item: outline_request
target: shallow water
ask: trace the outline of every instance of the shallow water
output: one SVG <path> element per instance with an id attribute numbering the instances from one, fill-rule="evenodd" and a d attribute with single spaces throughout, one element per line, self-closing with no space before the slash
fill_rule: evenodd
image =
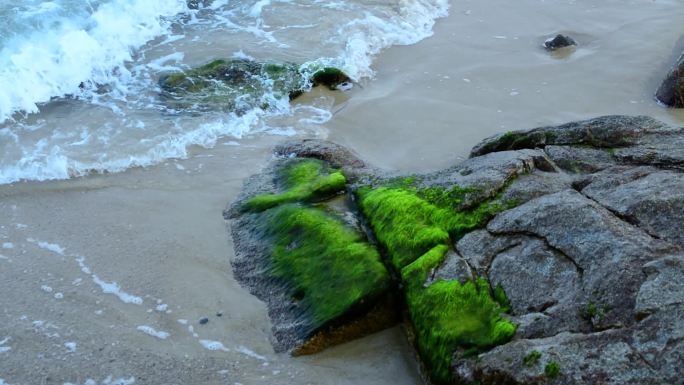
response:
<path id="1" fill-rule="evenodd" d="M 230 131 L 230 118 L 214 114 L 193 116 L 167 114 L 135 104 L 146 97 L 95 103 L 94 99 L 62 100 L 41 106 L 41 113 L 3 127 L 21 135 L 24 147 L 0 140 L 4 168 L 14 164 L 6 160 L 35 150 L 38 166 L 48 158 L 50 146 L 37 150 L 41 139 L 72 149 L 67 158 L 81 160 L 91 168 L 107 159 L 127 170 L 132 154 L 142 154 L 160 143 L 169 143 L 170 152 L 159 152 L 156 166 L 60 181 L 17 183 L 0 186 L 0 360 L 0 384 L 125 384 L 132 378 L 136 384 L 420 384 L 413 356 L 398 327 L 306 358 L 274 354 L 269 344 L 270 326 L 264 305 L 235 283 L 228 263 L 233 249 L 220 212 L 237 194 L 243 180 L 267 163 L 272 145 L 286 136 L 324 137 L 349 146 L 376 165 L 408 172 L 445 167 L 466 156 L 471 146 L 490 134 L 608 114 L 648 114 L 681 127 L 684 113 L 659 107 L 651 96 L 675 55 L 674 48 L 684 33 L 682 1 L 517 1 L 490 0 L 452 2 L 450 16 L 437 22 L 434 36 L 414 45 L 385 49 L 372 64 L 375 79 L 363 78 L 350 93 L 315 90 L 281 115 L 276 114 L 243 131 Z M 199 24 L 176 24 L 187 37 L 173 42 L 185 54 L 179 65 L 204 63 L 208 51 L 227 55 L 237 49 L 264 60 L 275 46 L 246 38 L 255 33 L 239 32 L 244 39 L 236 46 L 216 31 L 210 46 L 192 43 Z M 545 38 L 559 31 L 575 36 L 581 45 L 567 56 L 550 55 L 539 47 Z M 297 60 L 314 56 L 319 39 L 306 30 L 291 29 L 301 46 L 276 59 Z M 79 151 L 80 132 L 83 124 L 88 134 L 111 135 L 110 144 Z M 273 29 L 292 2 L 272 1 L 262 11 Z M 143 48 L 148 64 L 169 52 L 157 42 Z M 316 16 L 314 2 L 301 7 L 300 24 L 310 23 Z M 146 128 L 128 131 L 130 122 L 143 119 Z M 179 139 L 196 136 L 199 146 L 188 146 Z M 387 3 L 369 1 L 364 4 L 387 8 Z M 244 2 L 244 12 L 249 13 L 256 3 Z M 173 153 L 188 159 L 163 160 Z M 204 316 L 210 319 L 205 326 L 197 322 Z"/>

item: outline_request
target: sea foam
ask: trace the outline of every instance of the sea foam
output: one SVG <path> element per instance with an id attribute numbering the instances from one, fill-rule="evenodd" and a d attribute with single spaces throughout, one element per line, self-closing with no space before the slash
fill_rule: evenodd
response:
<path id="1" fill-rule="evenodd" d="M 0 122 L 10 118 L 12 114 L 21 111 L 30 113 L 39 111 L 37 104 L 49 101 L 52 97 L 81 94 L 86 87 L 102 84 L 124 82 L 130 78 L 130 73 L 125 64 L 130 61 L 135 50 L 154 38 L 167 32 L 170 23 L 166 19 L 186 10 L 186 2 L 182 0 L 114 0 L 101 3 L 83 16 L 83 10 L 88 8 L 88 4 L 71 4 L 70 7 L 80 7 L 70 12 L 68 8 L 56 13 L 55 8 L 67 7 L 71 3 L 49 2 L 40 2 L 36 6 L 16 15 L 18 19 L 26 18 L 30 21 L 43 18 L 35 30 L 26 30 L 14 37 L 3 39 L 0 51 L 0 110 Z"/>

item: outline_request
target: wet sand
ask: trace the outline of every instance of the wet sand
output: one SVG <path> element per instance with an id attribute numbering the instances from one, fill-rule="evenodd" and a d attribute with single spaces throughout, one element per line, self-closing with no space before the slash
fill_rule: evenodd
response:
<path id="1" fill-rule="evenodd" d="M 420 384 L 415 362 L 399 327 L 307 357 L 293 358 L 273 352 L 269 343 L 270 327 L 264 305 L 234 282 L 229 263 L 233 249 L 220 212 L 237 194 L 244 179 L 259 170 L 269 159 L 272 145 L 283 138 L 275 136 L 257 136 L 233 145 L 227 140 L 211 150 L 192 149 L 189 159 L 112 175 L 100 175 L 59 182 L 0 185 L 0 380 L 10 384 L 93 384 L 173 384 Z M 323 136 L 349 146 L 376 165 L 406 171 L 427 170 L 447 166 L 466 156 L 471 146 L 484 137 L 502 131 L 558 123 L 605 114 L 647 114 L 675 124 L 684 124 L 684 114 L 658 107 L 650 97 L 672 59 L 673 47 L 684 32 L 682 2 L 542 1 L 505 2 L 499 1 L 453 3 L 450 17 L 437 23 L 434 37 L 413 46 L 391 48 L 377 59 L 377 79 L 353 90 L 350 99 L 341 98 L 332 121 L 304 132 L 306 136 Z M 566 58 L 553 57 L 539 48 L 545 37 L 560 31 L 577 37 L 581 46 Z M 324 91 L 308 99 L 325 104 L 331 97 Z M 201 326 L 200 318 L 207 317 L 209 322 Z"/>

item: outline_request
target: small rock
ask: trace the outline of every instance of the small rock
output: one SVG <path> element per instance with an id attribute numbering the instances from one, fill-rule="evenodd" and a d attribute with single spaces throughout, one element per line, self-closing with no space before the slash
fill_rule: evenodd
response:
<path id="1" fill-rule="evenodd" d="M 544 42 L 544 46 L 547 50 L 552 51 L 558 50 L 558 49 L 570 46 L 576 46 L 577 42 L 569 36 L 559 34 L 554 37 L 548 39 Z"/>
<path id="2" fill-rule="evenodd" d="M 199 320 L 199 324 L 203 325 L 208 323 L 209 321 L 210 320 L 206 317 L 204 317 Z"/>
<path id="3" fill-rule="evenodd" d="M 218 317 L 222 317 L 223 315 L 223 313 L 221 312 L 217 312 L 216 315 Z"/>
<path id="4" fill-rule="evenodd" d="M 660 102 L 670 107 L 679 108 L 684 108 L 684 53 L 682 55 L 661 85 L 657 91 L 656 95 L 656 99 Z"/>

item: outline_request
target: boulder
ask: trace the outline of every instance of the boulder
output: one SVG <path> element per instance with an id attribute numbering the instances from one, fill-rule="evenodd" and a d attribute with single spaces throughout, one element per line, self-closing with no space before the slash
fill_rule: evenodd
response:
<path id="1" fill-rule="evenodd" d="M 237 279 L 267 303 L 272 322 L 276 349 L 304 355 L 402 321 L 431 384 L 649 384 L 676 383 L 684 375 L 681 363 L 684 356 L 684 237 L 684 132 L 647 117 L 609 116 L 558 126 L 506 133 L 485 140 L 474 148 L 470 159 L 445 170 L 425 174 L 397 175 L 370 166 L 349 150 L 330 142 L 311 140 L 286 142 L 275 150 L 278 156 L 264 172 L 249 179 L 237 201 L 224 213 L 231 226 L 236 252 L 233 266 Z"/>

